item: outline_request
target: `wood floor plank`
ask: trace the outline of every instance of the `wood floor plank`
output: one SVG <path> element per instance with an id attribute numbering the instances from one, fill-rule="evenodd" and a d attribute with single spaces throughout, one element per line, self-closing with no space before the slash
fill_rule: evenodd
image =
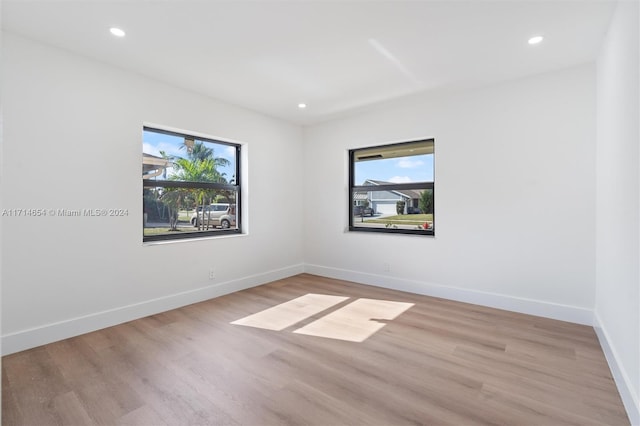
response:
<path id="1" fill-rule="evenodd" d="M 21 424 L 25 424 L 23 418 L 20 407 L 16 399 L 17 395 L 13 390 L 10 383 L 4 366 L 2 366 L 2 420 L 8 424 L 12 424 L 16 425 Z"/>
<path id="2" fill-rule="evenodd" d="M 87 412 L 83 404 L 80 400 L 75 392 L 69 392 L 56 396 L 53 400 L 53 407 L 62 425 L 67 425 L 71 426 L 78 425 L 92 426 L 97 424 Z"/>
<path id="3" fill-rule="evenodd" d="M 300 275 L 4 357 L 2 368 L 2 425 L 17 425 L 319 425 L 625 425 L 629 423 L 594 330 L 586 326 L 310 275 Z M 329 317 L 332 331 L 341 327 L 340 310 L 365 309 L 357 315 L 367 319 L 366 303 L 349 306 L 362 298 L 411 304 L 411 308 L 383 320 L 373 315 L 377 329 L 360 343 L 331 338 L 331 331 L 319 333 L 325 338 L 293 332 Z M 288 301 L 318 293 L 341 298 L 342 302 L 325 309 L 309 308 L 310 315 L 279 331 L 230 324 Z M 288 325 L 287 317 L 277 320 Z"/>
<path id="4" fill-rule="evenodd" d="M 169 426 L 159 414 L 152 408 L 146 405 L 145 405 L 121 417 L 116 424 L 119 426 L 138 426 L 142 425 L 165 426 Z"/>

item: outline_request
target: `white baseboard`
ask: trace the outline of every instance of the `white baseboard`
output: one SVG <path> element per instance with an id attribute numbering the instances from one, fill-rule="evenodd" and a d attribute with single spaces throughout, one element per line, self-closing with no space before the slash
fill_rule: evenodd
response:
<path id="1" fill-rule="evenodd" d="M 616 353 L 598 316 L 588 309 L 498 294 L 451 287 L 435 284 L 349 270 L 308 264 L 300 264 L 245 277 L 193 290 L 54 323 L 1 336 L 2 355 L 6 355 L 122 323 L 206 300 L 292 276 L 305 272 L 311 274 L 397 290 L 437 297 L 581 324 L 593 326 L 597 334 L 632 425 L 640 426 L 640 405 L 638 396 L 634 393 L 631 382 L 622 365 L 618 362 Z"/>
<path id="2" fill-rule="evenodd" d="M 253 287 L 299 274 L 304 272 L 304 265 L 300 264 L 245 277 L 197 289 L 92 314 L 74 318 L 34 328 L 8 334 L 2 336 L 2 355 L 6 355 L 90 332 L 122 323 L 217 297 L 237 291 Z"/>
<path id="3" fill-rule="evenodd" d="M 397 290 L 437 297 L 533 315 L 586 325 L 593 326 L 596 332 L 632 426 L 640 426 L 640 402 L 638 396 L 633 390 L 630 380 L 623 367 L 618 361 L 615 349 L 610 344 L 607 332 L 603 327 L 598 316 L 592 310 L 583 308 L 497 294 L 450 287 L 429 283 L 402 279 L 386 276 L 323 266 L 306 264 L 305 272 L 311 274 Z"/>
<path id="4" fill-rule="evenodd" d="M 82 334 L 202 301 L 298 274 L 303 272 L 376 286 L 465 302 L 587 325 L 593 325 L 593 312 L 587 309 L 495 294 L 450 287 L 374 274 L 307 264 L 299 264 L 284 268 L 241 278 L 189 291 L 66 320 L 8 334 L 2 336 L 1 346 L 2 356 Z"/>
<path id="5" fill-rule="evenodd" d="M 402 279 L 389 276 L 374 274 L 310 264 L 305 264 L 305 272 L 321 276 L 414 293 L 453 300 L 527 314 L 591 326 L 593 322 L 593 310 L 584 308 L 498 294 L 439 285 L 431 283 Z"/>
<path id="6" fill-rule="evenodd" d="M 618 360 L 617 353 L 614 346 L 612 346 L 608 334 L 596 312 L 594 315 L 594 327 L 609 366 L 628 415 L 631 425 L 640 426 L 640 399 L 637 393 L 633 389 L 630 379 L 623 366 Z"/>

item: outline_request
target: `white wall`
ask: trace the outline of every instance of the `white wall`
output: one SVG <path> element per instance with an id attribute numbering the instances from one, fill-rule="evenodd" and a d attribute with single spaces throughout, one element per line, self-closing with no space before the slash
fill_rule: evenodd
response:
<path id="1" fill-rule="evenodd" d="M 639 207 L 640 193 L 639 123 L 640 117 L 639 98 L 640 84 L 639 8 L 637 2 L 625 2 L 618 5 L 598 59 L 597 76 L 597 125 L 597 227 L 596 300 L 595 305 L 596 327 L 633 424 L 640 424 L 640 322 L 639 271 L 640 211 Z"/>
<path id="2" fill-rule="evenodd" d="M 597 329 L 631 416 L 636 423 L 640 372 L 638 300 L 639 223 L 638 80 L 638 5 L 633 3 L 620 5 L 598 62 L 598 159 L 596 180 L 596 79 L 594 66 L 588 65 L 455 95 L 420 95 L 376 107 L 344 119 L 301 130 L 295 126 L 174 88 L 3 32 L 3 135 L 2 208 L 127 208 L 130 214 L 124 218 L 2 217 L 2 353 L 11 352 L 307 270 L 311 272 L 589 324 L 595 304 Z M 144 246 L 141 241 L 141 123 L 156 123 L 246 143 L 248 236 Z M 436 141 L 436 237 L 347 233 L 347 149 L 432 136 Z M 215 282 L 207 280 L 211 266 L 219 272 Z"/>
<path id="3" fill-rule="evenodd" d="M 450 96 L 421 95 L 377 107 L 343 120 L 330 122 L 306 129 L 305 162 L 306 179 L 305 260 L 308 271 L 320 274 L 591 324 L 595 289 L 595 69 L 592 64 Z M 435 137 L 435 237 L 347 232 L 347 149 L 414 139 L 422 137 Z"/>
<path id="4" fill-rule="evenodd" d="M 3 349 L 5 353 L 134 318 L 303 271 L 301 232 L 302 155 L 301 128 L 181 90 L 9 34 L 3 34 L 3 112 L 4 116 L 3 207 L 8 208 L 125 208 L 130 214 L 124 218 L 54 217 L 3 217 L 2 321 Z M 244 236 L 147 246 L 142 243 L 141 139 L 143 122 L 156 123 L 244 143 L 248 155 L 247 198 L 249 234 Z M 209 268 L 217 268 L 217 279 L 209 281 Z"/>

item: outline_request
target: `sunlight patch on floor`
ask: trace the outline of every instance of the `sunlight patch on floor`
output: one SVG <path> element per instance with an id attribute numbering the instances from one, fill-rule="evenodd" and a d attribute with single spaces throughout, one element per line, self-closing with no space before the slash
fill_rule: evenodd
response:
<path id="1" fill-rule="evenodd" d="M 393 320 L 415 304 L 383 300 L 365 299 L 358 299 L 350 304 L 327 315 L 301 328 L 294 331 L 294 333 L 357 342 L 363 341 L 385 326 L 385 323 L 378 320 Z"/>
<path id="2" fill-rule="evenodd" d="M 415 304 L 410 303 L 361 298 L 317 320 L 294 331 L 293 333 L 356 342 L 362 342 L 385 326 L 385 320 L 393 320 Z M 317 294 L 311 293 L 232 322 L 231 324 L 247 326 L 271 330 L 280 331 L 334 306 L 350 298 L 347 297 Z"/>
<path id="3" fill-rule="evenodd" d="M 230 324 L 248 326 L 271 330 L 280 331 L 301 321 L 323 311 L 348 299 L 348 297 L 317 294 L 310 293 L 284 303 L 275 306 L 230 323 Z"/>

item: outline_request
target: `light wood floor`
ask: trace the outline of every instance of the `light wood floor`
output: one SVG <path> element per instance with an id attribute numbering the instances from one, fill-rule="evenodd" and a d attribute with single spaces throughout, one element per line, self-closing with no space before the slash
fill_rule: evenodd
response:
<path id="1" fill-rule="evenodd" d="M 2 425 L 245 425 L 389 425 L 440 424 L 463 425 L 488 424 L 515 425 L 625 425 L 629 422 L 593 329 L 589 327 L 303 274 L 273 283 L 4 357 L 2 361 Z M 359 297 L 415 304 L 360 344 L 292 332 L 351 303 Z M 288 328 L 278 331 L 229 324 L 239 319 L 309 293 L 345 296 L 349 299 Z"/>

